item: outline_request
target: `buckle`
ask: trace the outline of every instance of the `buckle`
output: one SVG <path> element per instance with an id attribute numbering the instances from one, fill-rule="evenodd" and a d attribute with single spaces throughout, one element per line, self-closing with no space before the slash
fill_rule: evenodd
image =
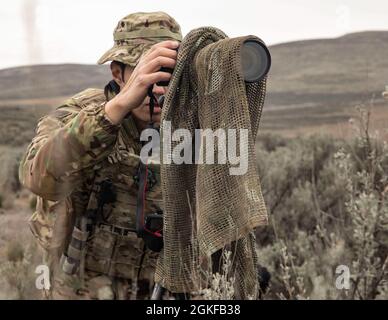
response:
<path id="1" fill-rule="evenodd" d="M 99 226 L 100 229 L 110 232 L 110 233 L 122 236 L 128 236 L 131 232 L 135 232 L 136 234 L 136 230 L 132 229 L 122 228 L 117 226 L 100 223 Z"/>
<path id="2" fill-rule="evenodd" d="M 123 234 L 123 229 L 118 227 L 112 226 L 112 232 L 114 233 L 122 236 Z"/>

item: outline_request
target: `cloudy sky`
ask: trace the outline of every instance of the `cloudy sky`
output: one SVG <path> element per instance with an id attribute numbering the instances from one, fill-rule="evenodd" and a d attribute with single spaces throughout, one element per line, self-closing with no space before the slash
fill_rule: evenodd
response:
<path id="1" fill-rule="evenodd" d="M 174 17 L 181 25 L 183 34 L 194 28 L 206 25 L 218 27 L 227 33 L 230 37 L 251 34 L 257 35 L 270 44 L 302 39 L 337 37 L 350 32 L 369 30 L 388 30 L 388 0 L 382 0 L 266 0 L 225 0 L 221 1 L 201 0 L 184 1 L 180 0 L 111 0 L 107 1 L 97 0 L 12 0 L 2 7 L 0 13 L 0 33 L 2 44 L 0 59 L 0 68 L 31 64 L 62 63 L 93 63 L 113 44 L 112 33 L 118 20 L 131 12 L 144 11 L 165 11 Z"/>

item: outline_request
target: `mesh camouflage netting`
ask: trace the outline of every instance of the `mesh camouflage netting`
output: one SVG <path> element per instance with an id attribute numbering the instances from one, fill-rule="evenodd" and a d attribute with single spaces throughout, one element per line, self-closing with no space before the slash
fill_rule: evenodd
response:
<path id="1" fill-rule="evenodd" d="M 164 248 L 160 256 L 156 271 L 156 281 L 172 292 L 194 292 L 204 285 L 203 271 L 210 265 L 210 255 L 226 246 L 231 244 L 234 252 L 233 267 L 235 279 L 235 295 L 237 299 L 255 298 L 258 290 L 257 261 L 255 246 L 254 227 L 267 224 L 267 214 L 255 161 L 254 147 L 265 96 L 266 83 L 265 79 L 258 83 L 245 83 L 243 78 L 240 54 L 241 46 L 246 39 L 259 39 L 251 36 L 230 39 L 220 30 L 210 27 L 203 27 L 192 31 L 185 37 L 180 47 L 176 67 L 165 100 L 162 113 L 162 121 L 171 121 L 172 132 L 179 128 L 188 129 L 194 138 L 196 128 L 222 129 L 248 129 L 248 169 L 244 175 L 229 175 L 230 163 L 222 164 L 161 164 L 161 175 L 164 211 Z M 179 142 L 171 141 L 172 151 Z M 166 138 L 162 128 L 162 139 Z M 237 146 L 239 146 L 239 135 L 237 135 Z"/>

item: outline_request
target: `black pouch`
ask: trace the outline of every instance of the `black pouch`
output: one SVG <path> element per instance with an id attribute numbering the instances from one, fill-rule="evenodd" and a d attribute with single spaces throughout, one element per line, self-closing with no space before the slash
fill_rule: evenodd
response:
<path id="1" fill-rule="evenodd" d="M 151 250 L 155 252 L 160 252 L 163 247 L 163 233 L 162 235 L 163 227 L 163 214 L 153 213 L 155 214 L 150 214 L 146 216 L 145 229 L 142 236 L 147 247 Z"/>

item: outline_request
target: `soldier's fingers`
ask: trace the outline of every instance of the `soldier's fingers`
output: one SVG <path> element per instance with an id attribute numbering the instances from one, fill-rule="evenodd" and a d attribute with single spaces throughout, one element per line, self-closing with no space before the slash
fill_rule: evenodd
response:
<path id="1" fill-rule="evenodd" d="M 170 73 L 166 72 L 165 72 L 160 71 L 145 75 L 143 75 L 138 77 L 138 81 L 141 86 L 145 88 L 147 88 L 151 85 L 161 81 L 168 81 L 170 80 L 172 75 Z"/>
<path id="2" fill-rule="evenodd" d="M 159 71 L 161 67 L 165 67 L 173 69 L 174 68 L 176 64 L 176 60 L 170 58 L 159 56 L 145 64 L 139 71 L 141 73 L 148 74 Z"/>
<path id="3" fill-rule="evenodd" d="M 167 41 L 164 41 L 157 43 L 152 46 L 150 50 L 152 51 L 157 49 L 161 47 L 175 50 L 176 49 L 179 47 L 180 43 L 177 41 L 169 40 L 165 40 Z"/>
<path id="4" fill-rule="evenodd" d="M 155 44 L 145 53 L 141 60 L 148 60 L 148 58 L 149 56 L 154 54 L 155 51 L 158 51 L 157 52 L 162 48 L 170 50 L 174 50 L 179 47 L 179 42 L 177 41 L 166 40 L 168 41 L 163 41 Z"/>
<path id="5" fill-rule="evenodd" d="M 157 48 L 151 52 L 150 51 L 146 52 L 149 53 L 144 57 L 143 62 L 143 63 L 147 63 L 152 60 L 160 56 L 167 57 L 167 58 L 176 59 L 177 57 L 177 52 L 178 51 L 163 47 L 159 47 Z"/>

